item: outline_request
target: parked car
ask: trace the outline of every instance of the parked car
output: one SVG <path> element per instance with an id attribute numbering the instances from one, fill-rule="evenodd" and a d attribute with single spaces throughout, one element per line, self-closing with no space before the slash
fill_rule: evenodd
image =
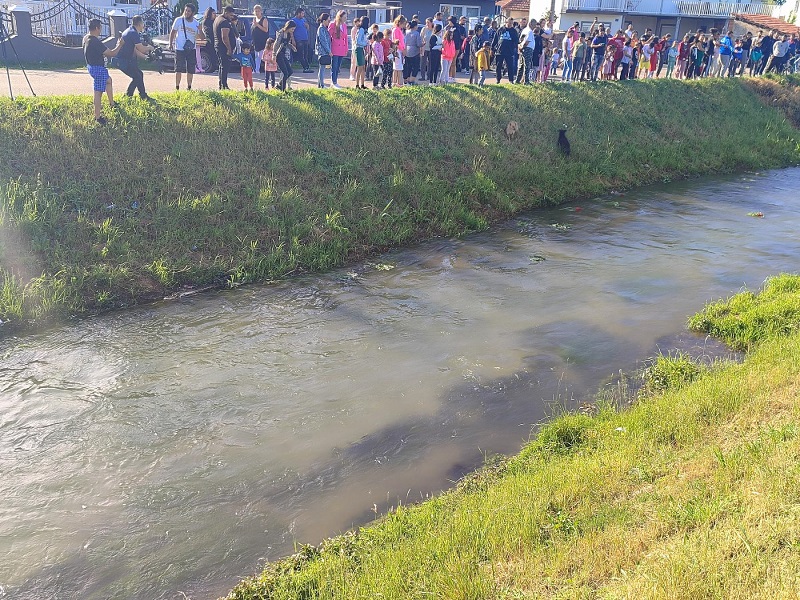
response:
<path id="1" fill-rule="evenodd" d="M 201 60 L 200 65 L 204 72 L 211 72 L 216 71 L 218 67 L 218 63 L 213 44 L 208 43 L 204 44 L 199 44 Z M 169 48 L 169 35 L 162 35 L 153 38 L 153 43 L 162 49 L 161 60 L 162 66 L 170 69 L 174 68 L 174 62 L 175 56 L 174 51 Z M 237 28 L 240 38 L 243 43 L 252 43 L 252 34 L 251 30 L 252 22 L 255 17 L 251 14 L 245 15 L 238 15 Z M 276 32 L 284 26 L 286 19 L 281 17 L 277 17 L 267 16 L 270 27 L 270 37 L 274 37 Z"/>

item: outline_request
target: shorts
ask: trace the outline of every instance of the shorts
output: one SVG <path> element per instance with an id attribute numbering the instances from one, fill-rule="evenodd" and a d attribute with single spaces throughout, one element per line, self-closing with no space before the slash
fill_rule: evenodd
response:
<path id="1" fill-rule="evenodd" d="M 363 47 L 357 47 L 355 50 L 356 66 L 360 67 L 365 66 L 365 55 Z"/>
<path id="2" fill-rule="evenodd" d="M 175 52 L 175 73 L 183 73 L 194 74 L 196 69 L 196 50 L 189 51 L 177 50 Z"/>
<path id="3" fill-rule="evenodd" d="M 92 77 L 94 81 L 94 85 L 93 87 L 94 91 L 105 92 L 106 90 L 107 83 L 110 79 L 109 73 L 106 67 L 101 65 L 87 65 L 88 72 Z"/>

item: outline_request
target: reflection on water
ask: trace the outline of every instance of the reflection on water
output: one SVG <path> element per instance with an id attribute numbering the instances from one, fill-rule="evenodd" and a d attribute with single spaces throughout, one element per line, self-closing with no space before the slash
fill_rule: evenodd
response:
<path id="1" fill-rule="evenodd" d="M 489 453 L 516 451 L 553 403 L 567 404 L 588 398 L 611 375 L 677 343 L 686 319 L 708 300 L 760 285 L 767 275 L 795 270 L 800 249 L 796 195 L 800 169 L 673 185 L 528 214 L 486 234 L 428 244 L 380 257 L 388 271 L 364 264 L 324 276 L 205 295 L 72 324 L 43 334 L 0 341 L 0 556 L 0 584 L 9 598 L 139 598 L 210 597 L 225 593 L 240 577 L 253 573 L 262 562 L 292 551 L 294 542 L 313 542 L 370 519 L 373 508 L 420 498 L 445 487 Z M 763 220 L 746 216 L 751 211 L 764 212 Z"/>

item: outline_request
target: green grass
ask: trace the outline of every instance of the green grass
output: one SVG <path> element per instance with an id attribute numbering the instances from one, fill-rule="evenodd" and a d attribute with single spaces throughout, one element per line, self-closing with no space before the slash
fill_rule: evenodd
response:
<path id="1" fill-rule="evenodd" d="M 749 291 L 738 294 L 730 299 L 709 304 L 703 311 L 689 319 L 689 328 L 693 330 L 708 333 L 723 340 L 736 349 L 746 350 L 765 339 L 782 337 L 796 333 L 800 324 L 800 278 L 792 275 L 782 275 L 767 280 L 764 289 L 758 294 Z"/>
<path id="2" fill-rule="evenodd" d="M 229 286 L 284 277 L 292 272 L 325 270 L 374 252 L 436 236 L 451 236 L 477 230 L 526 209 L 670 179 L 796 164 L 800 158 L 797 130 L 785 119 L 793 100 L 764 109 L 766 94 L 788 89 L 790 83 L 764 82 L 758 90 L 741 80 L 681 82 L 661 80 L 564 86 L 407 88 L 382 92 L 307 90 L 286 95 L 201 92 L 157 95 L 157 105 L 122 98 L 107 127 L 94 125 L 89 97 L 53 97 L 0 101 L 0 227 L 0 314 L 16 323 L 83 314 L 154 300 L 188 286 Z M 567 160 L 557 152 L 557 128 L 568 124 L 573 156 Z M 504 129 L 510 120 L 518 121 L 521 132 L 511 141 Z"/>
<path id="3" fill-rule="evenodd" d="M 453 599 L 596 598 L 720 598 L 796 598 L 800 565 L 800 435 L 800 348 L 799 315 L 795 312 L 793 330 L 765 329 L 742 364 L 724 363 L 705 370 L 691 369 L 681 355 L 659 360 L 665 373 L 663 390 L 642 393 L 628 410 L 601 403 L 595 416 L 567 413 L 546 424 L 520 454 L 467 477 L 455 489 L 418 505 L 397 507 L 373 525 L 324 542 L 319 548 L 303 545 L 297 555 L 267 566 L 263 573 L 239 585 L 228 596 L 229 600 L 278 599 L 444 598 Z M 743 319 L 755 322 L 772 313 L 771 302 L 796 303 L 800 295 L 800 277 L 783 276 L 772 281 L 760 295 L 744 294 L 727 302 L 729 313 L 739 313 L 740 302 L 751 305 Z M 724 321 L 708 314 L 708 322 Z"/>

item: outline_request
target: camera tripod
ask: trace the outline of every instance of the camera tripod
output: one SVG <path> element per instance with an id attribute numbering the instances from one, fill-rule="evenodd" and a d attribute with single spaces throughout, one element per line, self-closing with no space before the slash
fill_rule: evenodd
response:
<path id="1" fill-rule="evenodd" d="M 7 47 L 10 47 L 15 59 L 23 74 L 30 90 L 32 95 L 36 96 L 29 79 L 16 51 L 3 21 L 0 19 L 0 44 L 1 52 L 7 76 L 9 92 L 12 101 L 14 98 L 10 74 L 10 70 Z"/>

